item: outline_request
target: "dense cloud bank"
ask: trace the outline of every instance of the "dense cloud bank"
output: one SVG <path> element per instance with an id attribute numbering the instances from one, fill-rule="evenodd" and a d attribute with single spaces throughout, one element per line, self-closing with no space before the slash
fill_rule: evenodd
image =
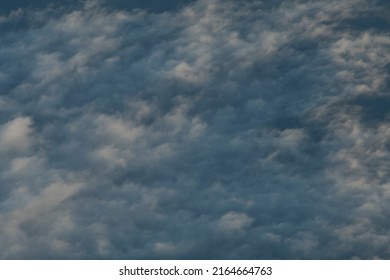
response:
<path id="1" fill-rule="evenodd" d="M 363 0 L 323 1 L 242 1 L 200 0 L 180 9 L 158 13 L 141 10 L 126 11 L 107 7 L 94 1 L 74 8 L 19 9 L 0 17 L 0 205 L 0 259 L 19 259 L 164 259 L 168 258 L 191 259 L 311 259 L 390 258 L 390 176 L 390 129 L 389 118 L 390 24 L 384 15 L 388 14 L 383 3 Z"/>

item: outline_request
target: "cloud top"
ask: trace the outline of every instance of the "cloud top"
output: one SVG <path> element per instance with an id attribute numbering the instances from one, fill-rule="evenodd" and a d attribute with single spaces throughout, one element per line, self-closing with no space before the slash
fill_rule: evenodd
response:
<path id="1" fill-rule="evenodd" d="M 178 9 L 157 13 L 140 9 L 131 11 L 111 8 L 99 2 L 89 1 L 83 6 L 63 8 L 23 9 L 1 16 L 0 65 L 0 186 L 0 258 L 9 259 L 351 259 L 390 258 L 388 218 L 389 209 L 388 156 L 389 117 L 387 110 L 389 85 L 390 45 L 388 22 L 381 11 L 382 3 L 373 4 L 365 0 L 331 1 L 241 1 L 199 0 Z"/>

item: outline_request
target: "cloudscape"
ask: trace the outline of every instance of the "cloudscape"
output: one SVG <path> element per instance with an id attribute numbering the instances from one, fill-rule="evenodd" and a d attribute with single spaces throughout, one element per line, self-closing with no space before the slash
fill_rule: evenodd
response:
<path id="1" fill-rule="evenodd" d="M 108 1 L 35 1 L 18 1 L 3 5 L 0 20 L 0 259 L 390 259 L 390 8 L 387 1 L 352 0 L 288 0 Z"/>

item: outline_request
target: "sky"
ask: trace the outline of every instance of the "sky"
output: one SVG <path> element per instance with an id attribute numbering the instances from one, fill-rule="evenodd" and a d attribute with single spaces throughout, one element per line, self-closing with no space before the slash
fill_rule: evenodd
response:
<path id="1" fill-rule="evenodd" d="M 350 0 L 278 0 L 110 1 L 14 1 L 2 2 L 0 15 L 0 259 L 390 259 L 390 13 L 388 1 Z"/>

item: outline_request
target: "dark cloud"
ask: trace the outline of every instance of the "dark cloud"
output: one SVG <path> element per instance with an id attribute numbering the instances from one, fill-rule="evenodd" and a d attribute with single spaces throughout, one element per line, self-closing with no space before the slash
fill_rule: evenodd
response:
<path id="1" fill-rule="evenodd" d="M 177 5 L 177 0 L 167 4 L 164 11 L 141 5 L 136 9 L 122 7 L 119 1 L 113 7 L 94 0 L 68 7 L 27 8 L 0 16 L 0 27 L 5 30 L 0 41 L 0 117 L 0 209 L 0 257 L 4 259 L 171 259 L 363 259 L 388 258 L 389 226 L 386 218 L 389 211 L 388 161 L 390 128 L 386 108 L 389 86 L 390 41 L 380 1 L 376 5 L 364 0 L 332 1 L 277 1 L 205 1 Z"/>
<path id="2" fill-rule="evenodd" d="M 98 0 L 95 2 L 100 2 L 100 3 L 113 8 L 126 10 L 143 9 L 147 10 L 151 12 L 155 12 L 160 13 L 179 9 L 190 3 L 195 2 L 195 0 L 164 0 L 166 1 L 152 0 L 145 1 L 139 0 Z M 23 9 L 27 7 L 31 9 L 41 9 L 49 7 L 69 7 L 71 8 L 77 6 L 79 7 L 88 1 L 82 0 L 67 0 L 63 1 L 47 0 L 37 0 L 33 1 L 19 0 L 4 0 L 0 8 L 0 14 L 7 14 L 14 10 Z"/>

